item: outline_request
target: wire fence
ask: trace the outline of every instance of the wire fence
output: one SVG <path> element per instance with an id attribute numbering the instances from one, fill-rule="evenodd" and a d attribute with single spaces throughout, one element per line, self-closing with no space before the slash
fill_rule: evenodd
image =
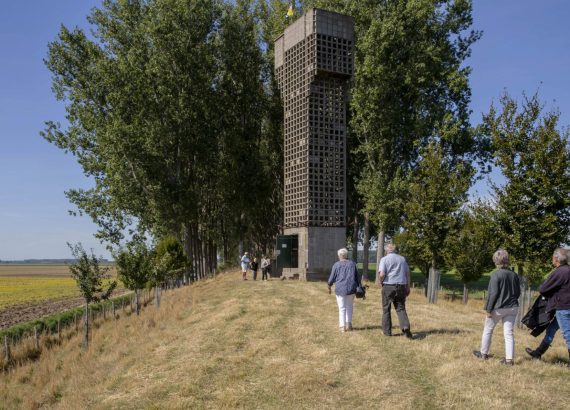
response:
<path id="1" fill-rule="evenodd" d="M 39 358 L 43 352 L 84 331 L 86 316 L 85 305 L 53 315 L 48 317 L 17 325 L 0 332 L 1 351 L 0 358 L 0 371 L 7 371 L 19 365 Z M 104 322 L 111 321 L 118 322 L 123 317 L 129 316 L 136 312 L 136 296 L 133 292 L 103 302 L 90 304 L 87 313 L 89 317 L 89 331 L 91 335 L 93 330 L 101 326 Z M 151 303 L 155 299 L 157 288 L 140 290 L 139 302 L 142 309 Z M 180 283 L 169 283 L 159 289 L 160 293 L 180 287 Z"/>

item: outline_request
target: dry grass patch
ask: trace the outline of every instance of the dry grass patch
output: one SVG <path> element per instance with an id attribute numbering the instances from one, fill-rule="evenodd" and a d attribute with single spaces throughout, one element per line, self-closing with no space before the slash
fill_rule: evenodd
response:
<path id="1" fill-rule="evenodd" d="M 496 329 L 492 347 L 493 359 L 485 362 L 473 358 L 470 352 L 478 347 L 483 326 L 481 302 L 470 302 L 467 306 L 443 301 L 435 306 L 427 305 L 419 291 L 410 297 L 408 310 L 416 340 L 408 340 L 400 336 L 383 337 L 379 328 L 380 317 L 379 290 L 371 288 L 367 300 L 355 302 L 354 332 L 340 333 L 337 329 L 337 308 L 334 296 L 329 296 L 323 283 L 272 280 L 268 282 L 241 281 L 239 273 L 234 272 L 165 294 L 160 310 L 149 306 L 140 317 L 131 316 L 103 324 L 94 332 L 91 351 L 84 353 L 79 349 L 80 339 L 75 337 L 61 347 L 52 350 L 35 364 L 26 365 L 0 377 L 0 408 L 119 408 L 123 409 L 158 408 L 263 408 L 403 408 L 565 408 L 570 389 L 567 369 L 554 363 L 565 355 L 565 347 L 560 337 L 544 358 L 549 363 L 526 360 L 524 346 L 535 346 L 538 341 L 518 329 L 516 335 L 516 366 L 509 368 L 497 364 L 504 351 L 501 328 Z"/>

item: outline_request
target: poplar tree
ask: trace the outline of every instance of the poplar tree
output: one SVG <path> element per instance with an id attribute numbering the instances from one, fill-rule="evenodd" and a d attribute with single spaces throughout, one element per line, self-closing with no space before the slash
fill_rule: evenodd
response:
<path id="1" fill-rule="evenodd" d="M 554 249 L 569 241 L 570 229 L 570 161 L 569 130 L 560 128 L 560 112 L 553 110 L 544 112 L 544 106 L 537 93 L 529 97 L 524 94 L 521 102 L 516 101 L 506 92 L 500 97 L 500 105 L 498 110 L 493 104 L 484 119 L 487 130 L 492 140 L 495 165 L 502 173 L 505 179 L 504 184 L 493 184 L 493 194 L 496 205 L 498 223 L 502 244 L 516 262 L 522 285 L 524 290 L 531 283 L 540 281 L 549 270 L 548 263 Z M 521 312 L 526 306 L 521 303 Z"/>

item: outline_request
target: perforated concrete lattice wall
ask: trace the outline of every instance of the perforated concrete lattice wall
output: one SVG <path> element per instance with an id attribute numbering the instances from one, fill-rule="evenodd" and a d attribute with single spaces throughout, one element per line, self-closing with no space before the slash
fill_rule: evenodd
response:
<path id="1" fill-rule="evenodd" d="M 284 219 L 285 227 L 318 226 L 346 226 L 346 104 L 348 84 L 353 72 L 353 22 L 351 17 L 319 9 L 312 9 L 288 27 L 275 44 L 275 67 L 284 105 L 285 159 L 284 181 L 285 189 Z"/>
<path id="2" fill-rule="evenodd" d="M 336 249 L 343 246 L 346 229 L 346 134 L 347 130 L 346 113 L 349 83 L 353 73 L 354 26 L 351 17 L 320 9 L 311 9 L 288 27 L 275 43 L 275 68 L 284 108 L 284 216 L 285 234 L 299 236 L 299 267 L 290 269 L 290 273 L 307 278 L 310 272 L 324 276 L 336 257 Z"/>

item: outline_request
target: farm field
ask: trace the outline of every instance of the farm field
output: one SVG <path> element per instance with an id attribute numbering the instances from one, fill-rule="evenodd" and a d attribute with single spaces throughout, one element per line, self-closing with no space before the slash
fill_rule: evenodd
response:
<path id="1" fill-rule="evenodd" d="M 67 265 L 0 265 L 0 330 L 4 329 L 19 323 L 32 320 L 80 305 L 82 301 L 75 282 L 71 277 Z"/>
<path id="2" fill-rule="evenodd" d="M 394 337 L 384 337 L 379 328 L 380 316 L 379 289 L 370 287 L 366 300 L 355 301 L 354 332 L 338 332 L 338 312 L 335 296 L 327 294 L 325 283 L 293 281 L 243 281 L 239 272 L 231 272 L 164 294 L 160 309 L 150 306 L 137 317 L 133 315 L 106 322 L 94 330 L 89 352 L 80 350 L 81 334 L 42 354 L 37 362 L 26 364 L 0 376 L 0 408 L 92 408 L 96 409 L 183 408 L 210 409 L 234 408 L 253 409 L 329 409 L 346 408 L 433 409 L 446 408 L 469 409 L 566 409 L 570 388 L 568 381 L 568 353 L 559 334 L 541 362 L 530 360 L 523 350 L 527 346 L 535 347 L 539 343 L 524 330 L 515 329 L 515 367 L 499 365 L 504 352 L 502 329 L 497 327 L 491 349 L 492 357 L 486 361 L 474 358 L 470 352 L 479 347 L 484 317 L 481 300 L 471 300 L 467 305 L 442 300 L 436 305 L 427 304 L 419 289 L 413 291 L 407 303 L 414 339 L 402 338 L 393 312 Z"/>

